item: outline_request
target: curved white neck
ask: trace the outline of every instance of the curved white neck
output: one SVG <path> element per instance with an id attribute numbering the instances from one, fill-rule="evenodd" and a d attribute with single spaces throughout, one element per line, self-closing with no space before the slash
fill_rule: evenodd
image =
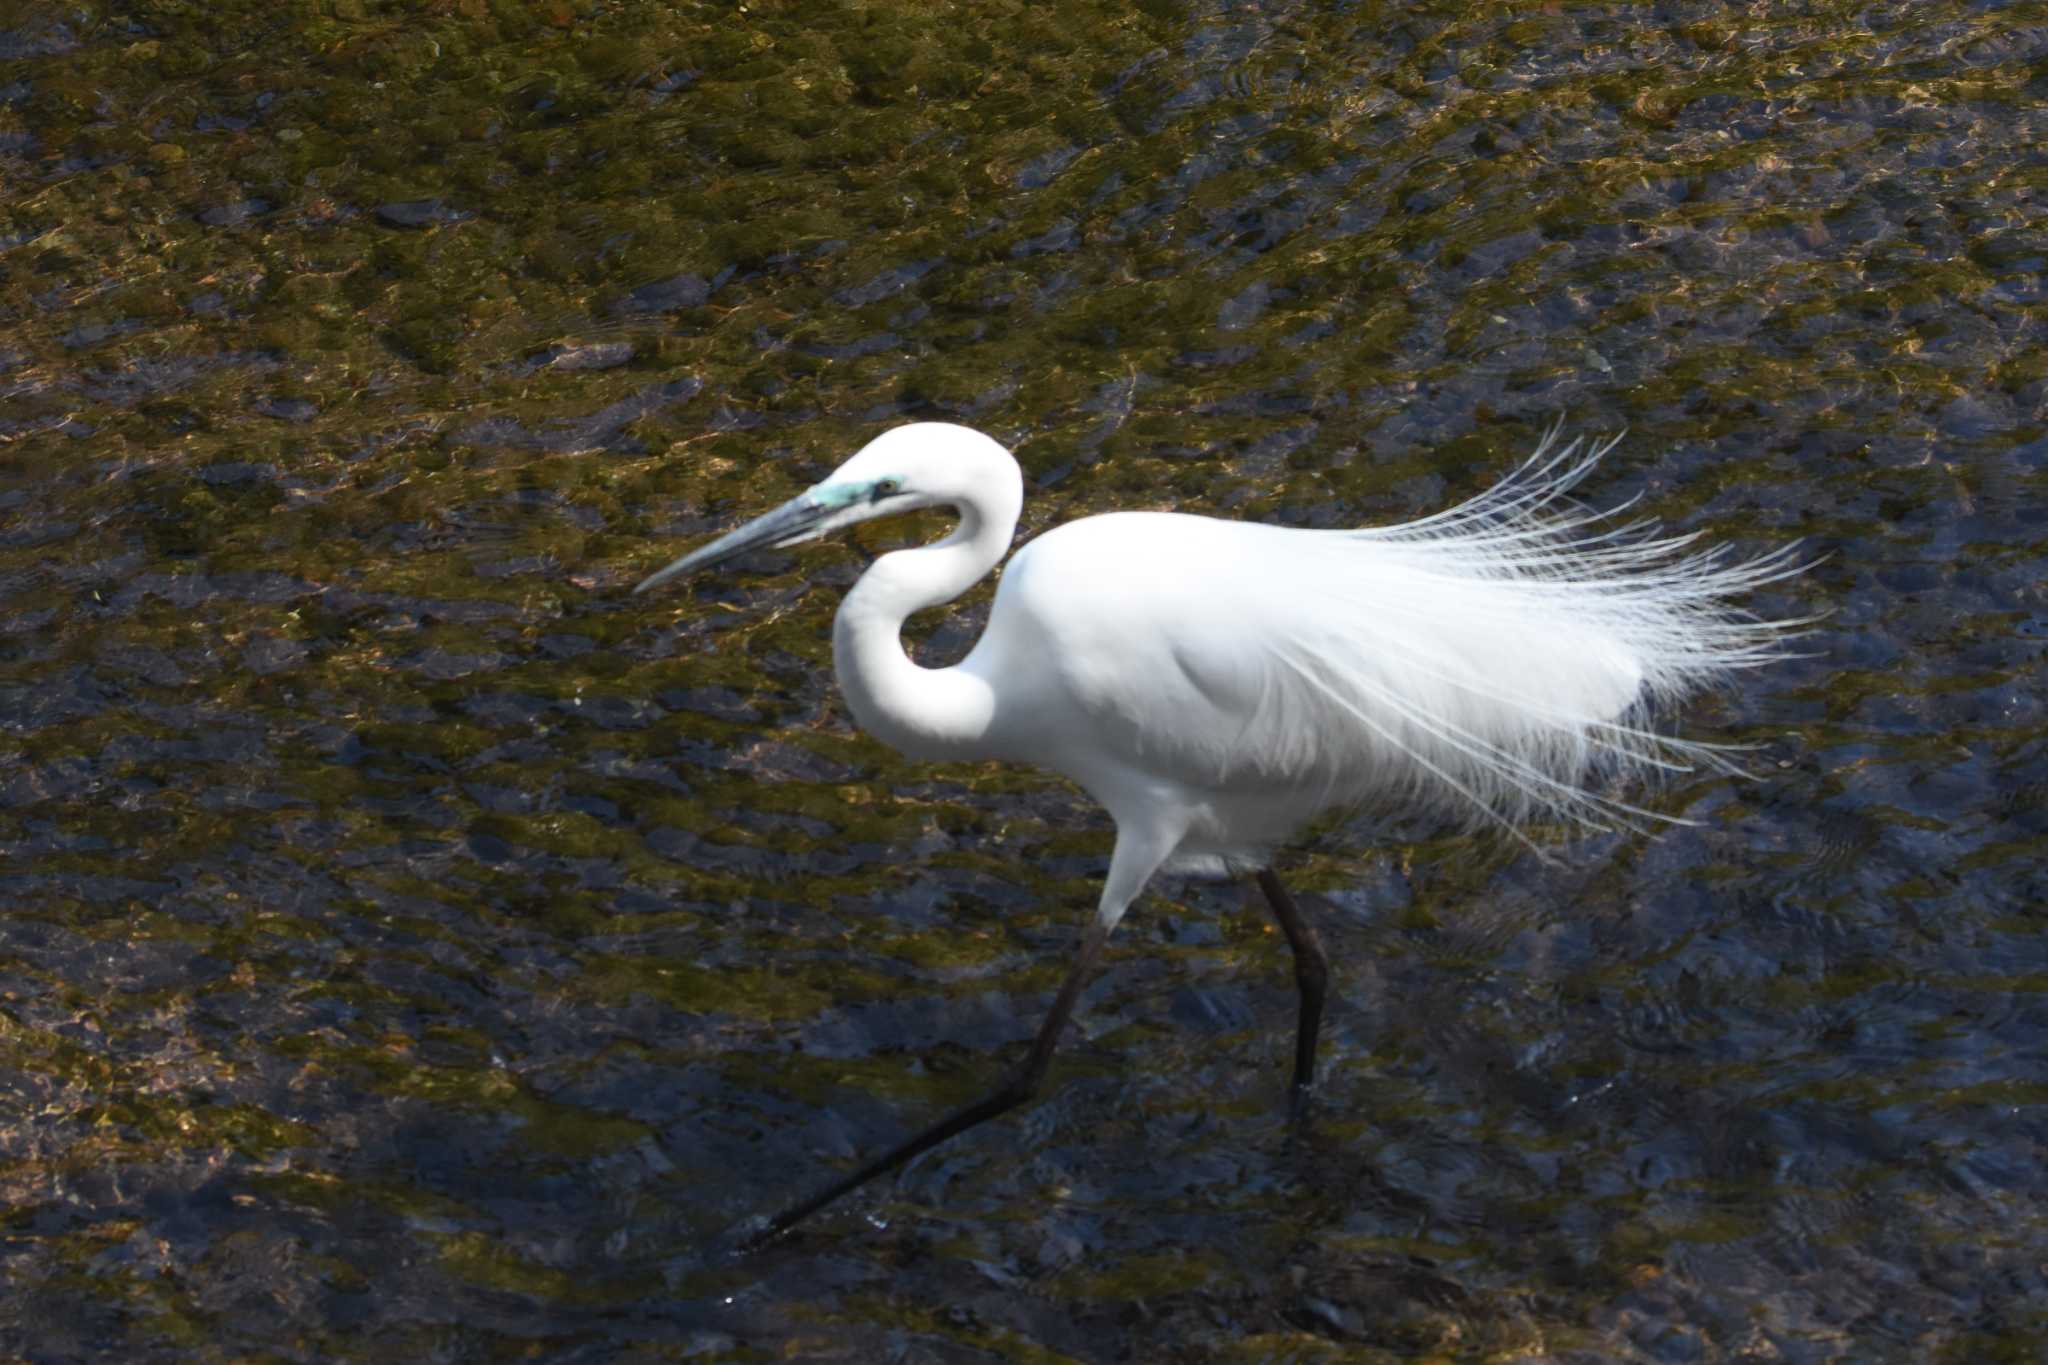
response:
<path id="1" fill-rule="evenodd" d="M 1016 511 L 990 513 L 963 500 L 960 525 L 944 539 L 924 547 L 887 554 L 874 563 L 850 591 L 835 618 L 835 664 L 840 684 L 854 717 L 863 729 L 909 756 L 924 759 L 981 756 L 975 742 L 987 733 L 995 713 L 995 697 L 985 680 L 961 668 L 927 669 L 910 660 L 901 643 L 900 630 L 910 613 L 954 599 L 983 577 L 1001 558 L 1013 536 Z"/>

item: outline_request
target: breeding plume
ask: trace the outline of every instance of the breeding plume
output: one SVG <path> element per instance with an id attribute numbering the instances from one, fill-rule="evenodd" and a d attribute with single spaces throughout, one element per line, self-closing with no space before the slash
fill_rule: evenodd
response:
<path id="1" fill-rule="evenodd" d="M 1651 729 L 1653 710 L 1770 658 L 1786 627 L 1734 609 L 1731 597 L 1799 571 L 1788 550 L 1742 562 L 1687 550 L 1694 537 L 1655 538 L 1641 524 L 1611 528 L 1567 497 L 1610 446 L 1553 448 L 1555 431 L 1521 470 L 1474 500 L 1414 523 L 1359 530 L 1306 530 L 1159 512 L 1108 513 L 1065 524 L 1028 543 L 1006 566 L 984 634 L 958 666 L 928 670 L 906 656 L 899 633 L 909 614 L 956 598 L 998 564 L 1012 540 L 1024 493 L 1018 463 L 996 440 L 961 426 L 924 422 L 886 431 L 811 490 L 666 566 L 636 592 L 764 546 L 789 546 L 872 519 L 939 505 L 956 511 L 959 525 L 937 543 L 881 556 L 846 595 L 833 631 L 837 674 L 853 716 L 866 731 L 915 759 L 1012 761 L 1046 767 L 1078 783 L 1110 813 L 1117 836 L 1099 903 L 1050 1012 L 1019 1070 L 1001 1087 L 771 1220 L 762 1235 L 773 1236 L 862 1183 L 1033 1095 L 1108 935 L 1155 872 L 1254 875 L 1292 948 L 1300 997 L 1293 1084 L 1298 1098 L 1311 1084 L 1328 970 L 1321 942 L 1270 867 L 1274 849 L 1331 807 L 1398 806 L 1523 833 L 1533 822 L 1599 828 L 1657 818 L 1610 793 L 1629 776 L 1719 762 L 1717 751 Z"/>

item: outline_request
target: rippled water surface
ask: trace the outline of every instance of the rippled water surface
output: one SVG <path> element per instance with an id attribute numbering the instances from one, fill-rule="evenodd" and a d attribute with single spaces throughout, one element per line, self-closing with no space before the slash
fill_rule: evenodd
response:
<path id="1" fill-rule="evenodd" d="M 2048 1338 L 2048 778 L 2042 657 L 2048 645 L 2048 6 L 1987 3 L 855 4 L 319 3 L 170 5 L 0 5 L 0 1353 L 32 1359 L 1660 1360 L 2034 1360 Z M 623 590 L 699 535 L 786 498 L 892 422 L 926 416 L 974 423 L 1016 447 L 1030 480 L 1025 533 L 1104 507 L 1176 508 L 1323 526 L 1399 520 L 1482 488 L 1554 419 L 1628 435 L 1588 490 L 1755 553 L 1801 537 L 1825 562 L 1759 608 L 1827 615 L 1800 656 L 1685 714 L 1688 734 L 1758 744 L 1750 778 L 1682 781 L 1656 798 L 1695 826 L 1552 845 L 1548 862 L 1500 839 L 1356 824 L 1325 829 L 1286 865 L 1338 962 L 1318 1109 L 1298 1132 L 1284 1118 L 1293 979 L 1270 919 L 1235 886 L 1160 884 L 1123 925 L 1046 1094 L 752 1256 L 713 1255 L 719 1236 L 983 1090 L 1037 1024 L 1105 866 L 1108 822 L 1061 782 L 1016 768 L 912 766 L 853 730 L 830 682 L 829 615 L 868 554 L 941 530 L 936 516 L 778 555 L 649 600 Z M 917 626 L 928 659 L 965 649 L 987 590 Z"/>

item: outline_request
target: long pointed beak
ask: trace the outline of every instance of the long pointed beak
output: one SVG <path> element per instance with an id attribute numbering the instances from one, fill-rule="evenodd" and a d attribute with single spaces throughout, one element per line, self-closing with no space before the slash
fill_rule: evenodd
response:
<path id="1" fill-rule="evenodd" d="M 681 557 L 639 583 L 632 591 L 639 594 L 695 569 L 716 565 L 760 547 L 801 539 L 833 512 L 833 508 L 806 493 Z"/>

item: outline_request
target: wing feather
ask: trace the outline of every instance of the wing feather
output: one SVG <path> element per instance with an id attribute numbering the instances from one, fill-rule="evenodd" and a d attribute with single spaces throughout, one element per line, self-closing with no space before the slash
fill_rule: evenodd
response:
<path id="1" fill-rule="evenodd" d="M 1304 820 L 1324 806 L 1386 800 L 1420 803 L 1460 818 L 1517 828 L 1533 817 L 1599 828 L 1665 818 L 1595 789 L 1597 777 L 1729 765 L 1726 748 L 1661 735 L 1651 724 L 1655 709 L 1772 659 L 1799 622 L 1764 621 L 1731 604 L 1742 593 L 1801 571 L 1794 548 L 1744 561 L 1691 550 L 1693 535 L 1658 538 L 1645 522 L 1611 527 L 1567 497 L 1612 443 L 1586 450 L 1576 441 L 1557 448 L 1553 433 L 1524 468 L 1476 499 L 1414 523 L 1353 531 L 1311 531 L 1172 514 L 1123 512 L 1070 523 L 1034 541 L 1011 562 L 996 609 L 1027 625 L 1070 709 L 1076 747 L 1197 791 L 1300 793 Z"/>

